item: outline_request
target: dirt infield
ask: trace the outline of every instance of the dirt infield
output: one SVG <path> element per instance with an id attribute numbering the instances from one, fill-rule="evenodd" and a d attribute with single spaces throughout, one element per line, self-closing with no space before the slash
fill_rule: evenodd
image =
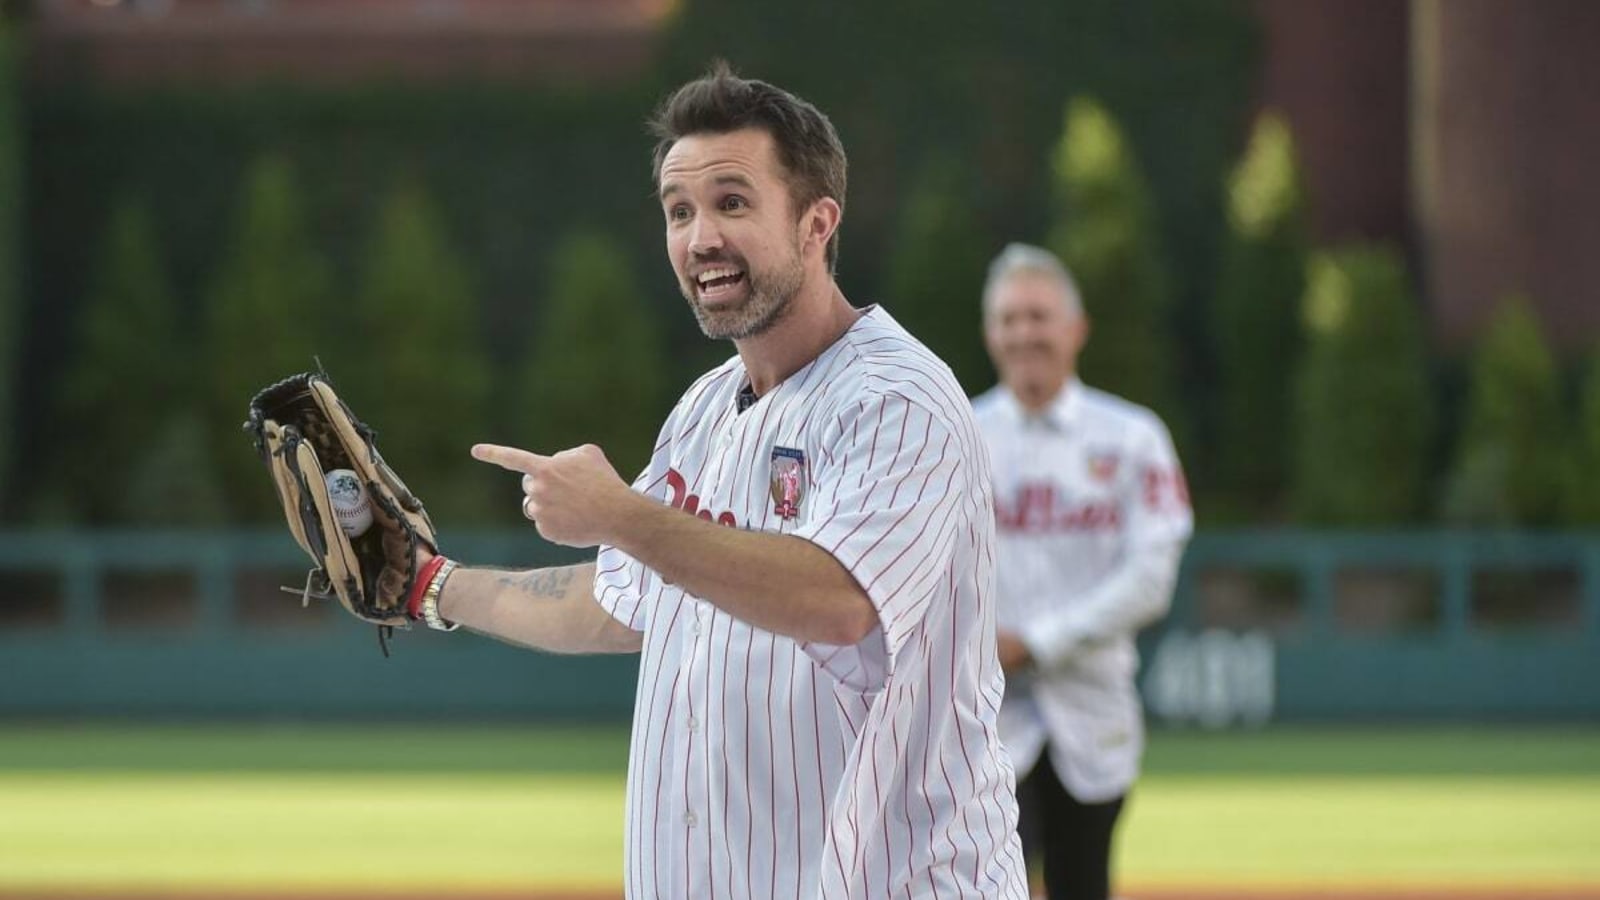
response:
<path id="1" fill-rule="evenodd" d="M 1587 887 L 1561 887 L 1557 889 L 1531 889 L 1527 887 L 1434 887 L 1425 890 L 1420 887 L 1250 887 L 1243 889 L 1168 887 L 1164 889 L 1134 890 L 1124 900 L 1600 900 L 1600 886 Z"/>
<path id="2" fill-rule="evenodd" d="M 1600 900 L 1600 884 L 1568 887 L 1473 887 L 1389 888 L 1373 886 L 1309 887 L 1188 888 L 1179 886 L 1136 889 L 1123 894 L 1121 900 Z M 22 891 L 0 889 L 0 900 L 200 900 L 203 896 L 207 900 L 439 900 L 440 892 L 402 893 L 373 891 L 191 892 L 64 891 L 58 890 Z M 501 891 L 449 892 L 450 900 L 622 900 L 620 891 L 572 891 L 532 889 L 524 891 Z"/>

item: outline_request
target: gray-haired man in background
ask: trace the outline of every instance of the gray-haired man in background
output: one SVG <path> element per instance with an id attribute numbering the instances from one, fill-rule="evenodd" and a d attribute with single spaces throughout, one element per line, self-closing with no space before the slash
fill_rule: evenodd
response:
<path id="1" fill-rule="evenodd" d="M 1167 428 L 1152 411 L 1085 385 L 1076 376 L 1076 361 L 1090 331 L 1074 281 L 1056 256 L 1040 248 L 1012 243 L 992 262 L 983 297 L 986 342 L 1002 383 L 975 400 L 976 420 L 991 453 L 997 522 L 998 647 L 1009 681 L 998 727 L 1018 771 L 1024 853 L 1032 865 L 1041 864 L 1050 900 L 1104 900 L 1109 896 L 1112 832 L 1137 772 L 1145 738 L 1136 683 L 1135 633 L 1165 614 L 1193 522 L 1184 480 Z"/>

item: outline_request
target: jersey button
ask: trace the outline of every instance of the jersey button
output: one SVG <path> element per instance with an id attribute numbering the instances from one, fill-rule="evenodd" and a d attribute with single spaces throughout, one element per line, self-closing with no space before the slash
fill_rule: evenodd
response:
<path id="1" fill-rule="evenodd" d="M 698 821 L 694 812 L 690 811 L 684 815 L 684 823 L 689 828 L 696 828 Z"/>
<path id="2" fill-rule="evenodd" d="M 687 727 L 690 732 L 697 732 L 699 725 L 698 719 L 692 715 L 687 719 Z"/>

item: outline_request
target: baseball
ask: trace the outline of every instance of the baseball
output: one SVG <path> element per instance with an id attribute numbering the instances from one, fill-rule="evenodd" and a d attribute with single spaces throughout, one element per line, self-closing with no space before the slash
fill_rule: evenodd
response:
<path id="1" fill-rule="evenodd" d="M 325 479 L 333 509 L 343 531 L 351 538 L 356 538 L 366 532 L 373 522 L 373 516 L 367 493 L 359 477 L 352 469 L 335 469 L 326 473 Z"/>

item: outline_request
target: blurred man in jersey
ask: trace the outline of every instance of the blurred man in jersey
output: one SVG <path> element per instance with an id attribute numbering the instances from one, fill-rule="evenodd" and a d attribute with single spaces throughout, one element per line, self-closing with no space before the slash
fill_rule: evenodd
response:
<path id="1" fill-rule="evenodd" d="M 522 475 L 515 501 L 549 541 L 599 549 L 595 563 L 525 572 L 446 566 L 436 576 L 438 617 L 509 642 L 555 652 L 642 653 L 628 777 L 625 882 L 629 898 L 1025 898 L 1012 770 L 997 736 L 1003 678 L 995 643 L 991 474 L 969 405 L 949 370 L 878 306 L 852 306 L 832 277 L 845 196 L 846 157 L 832 126 L 815 107 L 767 83 L 739 78 L 720 67 L 668 97 L 654 119 L 656 190 L 668 257 L 688 303 L 706 335 L 732 341 L 736 354 L 689 387 L 663 426 L 650 463 L 629 488 L 594 445 L 543 454 L 490 444 L 473 447 L 474 456 Z"/>
<path id="2" fill-rule="evenodd" d="M 1167 429 L 1151 411 L 1081 383 L 1075 365 L 1090 330 L 1074 282 L 1057 257 L 1043 249 L 1013 243 L 993 261 L 983 295 L 985 338 L 1002 383 L 975 400 L 975 414 L 991 455 L 998 536 L 999 649 L 1009 679 L 1000 732 L 1019 772 L 1024 845 L 1030 864 L 1041 865 L 1050 900 L 1104 900 L 1109 896 L 1112 834 L 1144 749 L 1141 709 L 1135 685 L 1135 633 L 1166 613 L 1192 520 L 1183 477 Z"/>

